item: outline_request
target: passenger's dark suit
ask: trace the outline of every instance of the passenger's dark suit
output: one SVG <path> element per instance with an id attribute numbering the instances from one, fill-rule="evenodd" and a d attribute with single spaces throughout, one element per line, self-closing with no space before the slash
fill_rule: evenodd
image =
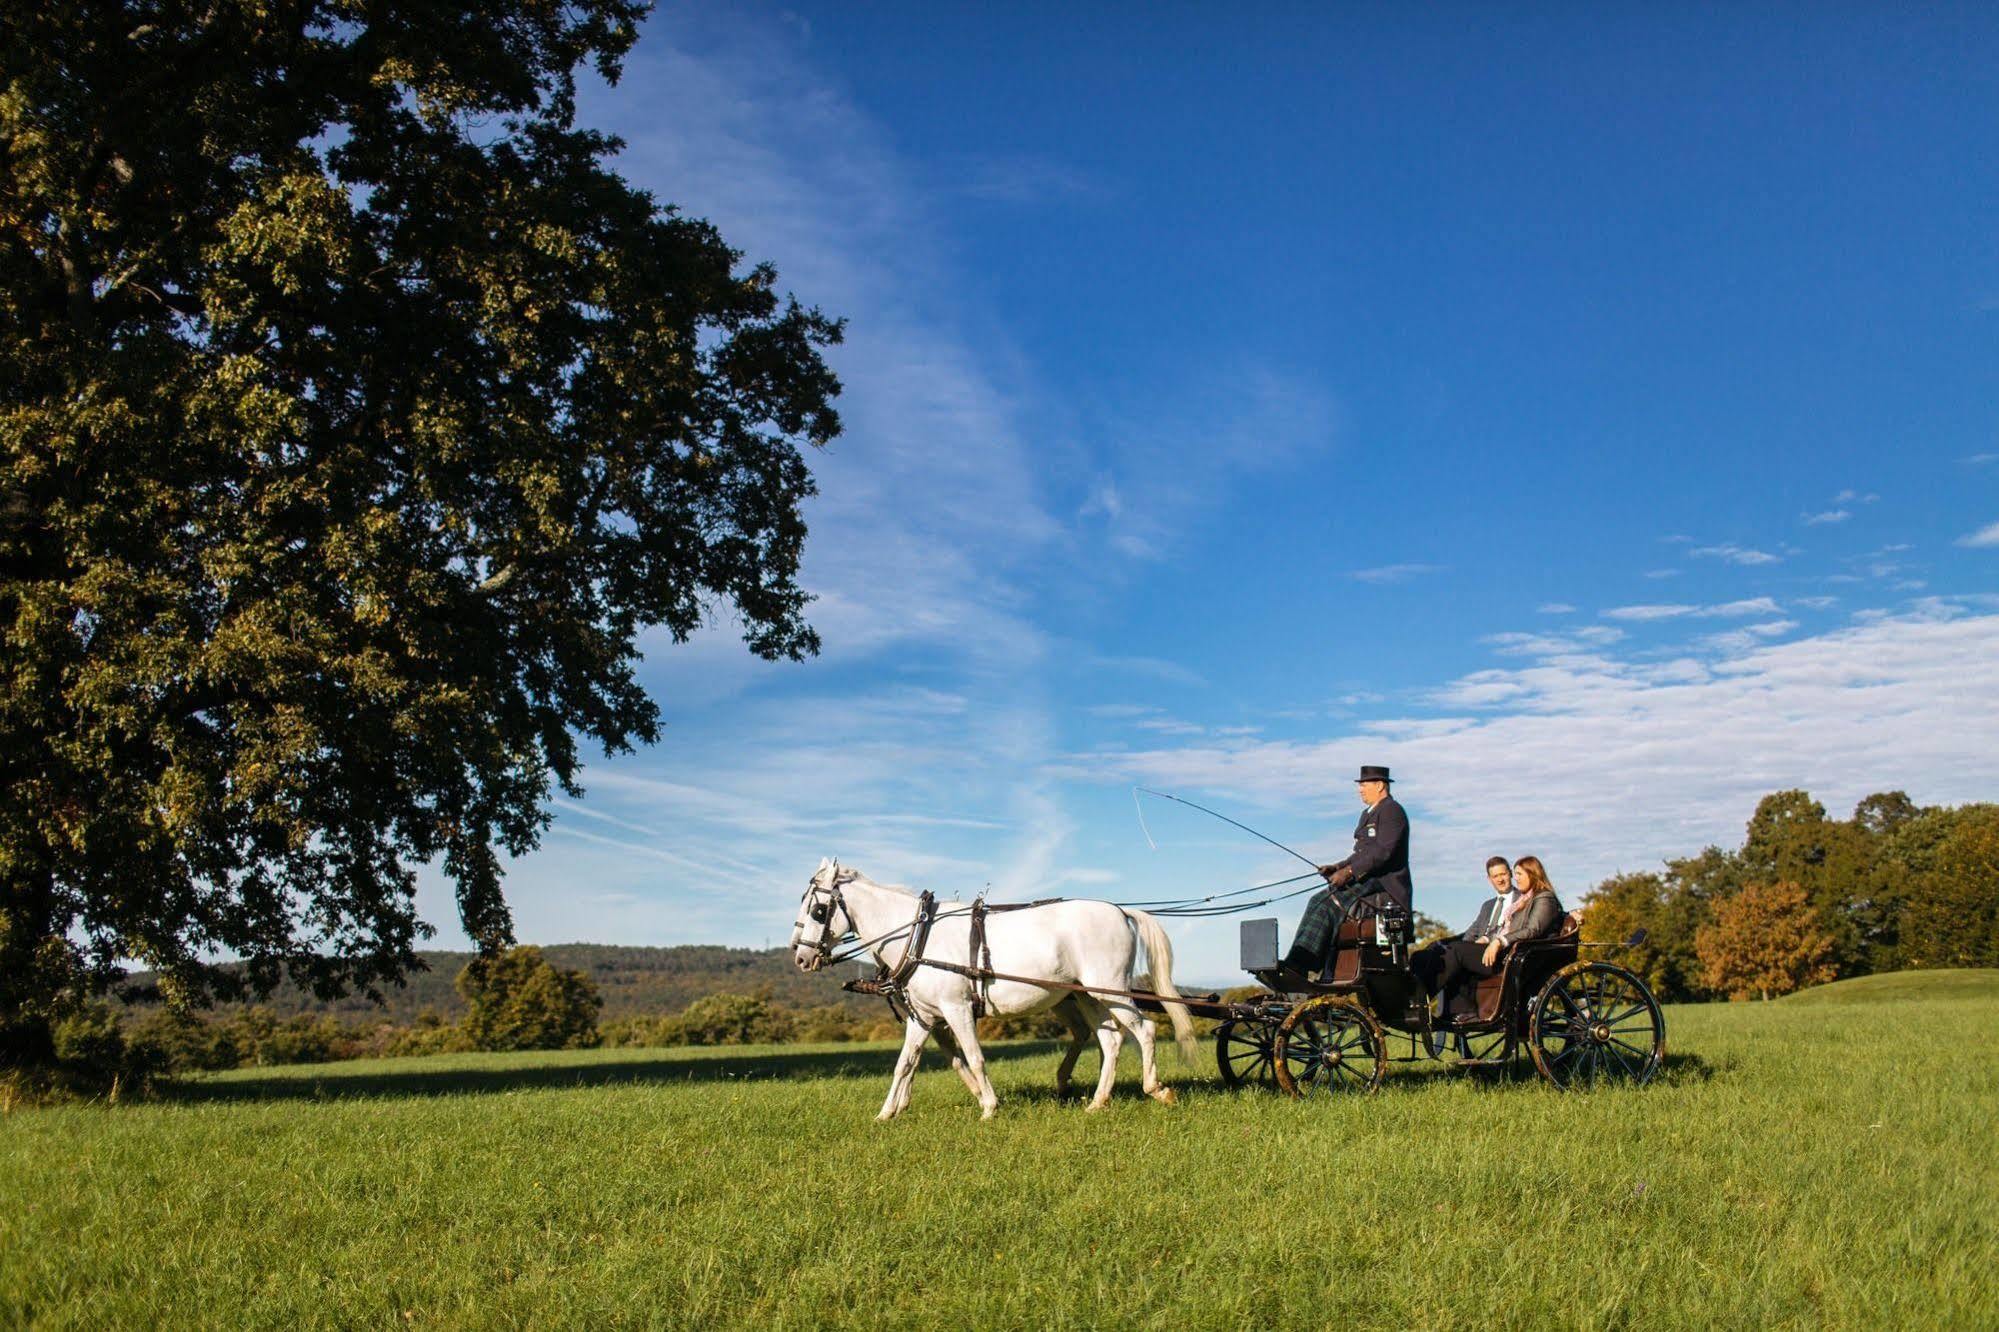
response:
<path id="1" fill-rule="evenodd" d="M 1408 918 L 1414 897 L 1408 857 L 1409 827 L 1406 813 L 1391 795 L 1387 795 L 1363 812 L 1356 826 L 1354 853 L 1338 864 L 1352 869 L 1354 878 L 1339 889 L 1328 888 L 1310 899 L 1302 918 L 1289 955 L 1294 958 L 1325 959 L 1343 919 L 1368 919 L 1392 908 Z"/>
<path id="2" fill-rule="evenodd" d="M 1446 944 L 1441 984 L 1444 995 L 1444 1013 L 1447 1018 L 1476 1012 L 1476 987 L 1479 979 L 1499 974 L 1505 965 L 1508 948 L 1504 946 L 1490 968 L 1482 961 L 1486 944 L 1462 938 Z M 1505 945 L 1544 937 L 1558 930 L 1564 917 L 1564 910 L 1554 892 L 1541 892 L 1520 908 L 1501 936 Z"/>
<path id="3" fill-rule="evenodd" d="M 1414 951 L 1410 957 L 1410 970 L 1422 984 L 1426 994 L 1435 995 L 1440 989 L 1446 951 L 1454 942 L 1484 939 L 1496 928 L 1498 912 L 1506 899 L 1505 895 L 1494 893 L 1482 902 L 1471 925 L 1459 935 L 1436 940 Z"/>

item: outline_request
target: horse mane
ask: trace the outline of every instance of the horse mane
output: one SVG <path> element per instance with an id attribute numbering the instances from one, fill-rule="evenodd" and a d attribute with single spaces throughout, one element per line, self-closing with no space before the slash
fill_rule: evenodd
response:
<path id="1" fill-rule="evenodd" d="M 885 883 L 874 880 L 857 867 L 842 865 L 836 882 L 850 882 L 858 880 L 871 887 L 885 889 L 913 898 L 918 896 L 917 892 L 905 885 Z"/>

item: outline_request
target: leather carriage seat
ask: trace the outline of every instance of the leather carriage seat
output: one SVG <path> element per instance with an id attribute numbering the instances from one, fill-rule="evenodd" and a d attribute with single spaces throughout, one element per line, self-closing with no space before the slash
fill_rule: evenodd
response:
<path id="1" fill-rule="evenodd" d="M 1375 935 L 1375 922 L 1371 918 L 1342 920 L 1336 936 L 1333 966 L 1329 981 L 1333 985 L 1348 985 L 1359 977 L 1363 945 L 1372 941 Z"/>
<path id="2" fill-rule="evenodd" d="M 1489 1021 L 1495 1017 L 1503 995 L 1506 973 L 1503 967 L 1499 974 L 1479 980 L 1476 990 L 1480 1020 Z M 1539 946 L 1572 943 L 1581 933 L 1582 915 L 1581 911 L 1570 911 L 1563 918 L 1557 930 L 1548 937 L 1527 942 Z"/>

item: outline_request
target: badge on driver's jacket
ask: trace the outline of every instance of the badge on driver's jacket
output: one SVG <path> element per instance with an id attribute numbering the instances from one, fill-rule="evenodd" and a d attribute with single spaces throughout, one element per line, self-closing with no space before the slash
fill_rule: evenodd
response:
<path id="1" fill-rule="evenodd" d="M 1374 825 L 1370 825 L 1365 829 L 1368 836 L 1372 837 L 1376 835 L 1376 828 Z"/>

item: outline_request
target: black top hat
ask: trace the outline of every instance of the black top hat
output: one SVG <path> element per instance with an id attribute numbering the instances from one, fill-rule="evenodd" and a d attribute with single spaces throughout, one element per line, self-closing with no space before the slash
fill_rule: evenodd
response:
<path id="1" fill-rule="evenodd" d="M 1389 768 L 1385 766 L 1363 765 L 1360 770 L 1360 775 L 1354 780 L 1358 783 L 1372 781 L 1380 781 L 1386 784 L 1393 784 Z"/>

